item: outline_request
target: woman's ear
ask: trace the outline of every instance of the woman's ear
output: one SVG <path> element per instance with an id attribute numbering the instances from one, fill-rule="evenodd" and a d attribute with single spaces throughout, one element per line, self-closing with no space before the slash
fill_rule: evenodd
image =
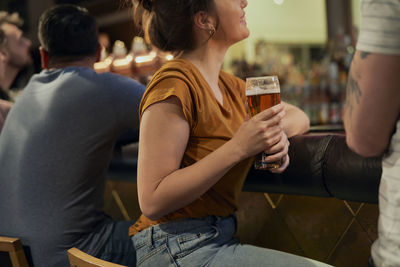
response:
<path id="1" fill-rule="evenodd" d="M 215 19 L 208 13 L 204 11 L 198 11 L 194 16 L 194 26 L 198 29 L 204 31 L 209 35 L 211 35 L 215 33 Z M 210 34 L 210 32 L 211 31 L 214 33 Z"/>

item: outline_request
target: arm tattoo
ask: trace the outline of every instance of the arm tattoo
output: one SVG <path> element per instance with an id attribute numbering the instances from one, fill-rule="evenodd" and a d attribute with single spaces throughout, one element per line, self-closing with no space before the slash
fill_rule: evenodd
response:
<path id="1" fill-rule="evenodd" d="M 367 52 L 361 51 L 360 55 L 361 59 L 364 59 L 368 57 L 371 53 Z"/>
<path id="2" fill-rule="evenodd" d="M 362 93 L 359 87 L 358 83 L 354 78 L 351 72 L 350 73 L 347 85 L 346 102 L 346 106 L 349 113 L 349 116 L 351 119 L 354 106 L 352 106 L 356 103 L 357 104 L 359 104 Z"/>

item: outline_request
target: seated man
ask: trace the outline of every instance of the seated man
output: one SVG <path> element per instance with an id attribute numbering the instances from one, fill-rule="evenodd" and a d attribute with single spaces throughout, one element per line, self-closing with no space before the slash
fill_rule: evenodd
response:
<path id="1" fill-rule="evenodd" d="M 13 86 L 21 87 L 22 78 L 21 74 L 23 70 L 32 65 L 32 58 L 30 53 L 31 41 L 24 36 L 22 31 L 19 27 L 23 25 L 23 20 L 19 17 L 17 13 L 10 14 L 4 11 L 0 11 L 0 30 L 2 30 L 5 35 L 5 41 L 2 46 L 1 53 L 6 55 L 7 59 L 4 70 L 5 76 L 0 81 L 0 99 L 11 100 L 12 102 L 18 92 L 15 90 L 19 90 L 22 88 L 16 88 Z M 15 91 L 11 91 L 12 88 Z"/>
<path id="2" fill-rule="evenodd" d="M 7 101 L 0 99 L 0 134 L 3 126 L 7 115 L 12 106 L 12 102 Z"/>
<path id="3" fill-rule="evenodd" d="M 12 106 L 12 103 L 1 99 L 1 87 L 0 90 L 0 133 L 1 131 L 7 115 L 9 111 Z M 0 29 L 0 81 L 4 79 L 5 75 L 4 71 L 4 67 L 6 59 L 6 55 L 2 53 L 2 49 L 4 45 L 5 41 L 5 36 L 4 32 Z"/>
<path id="4" fill-rule="evenodd" d="M 138 127 L 138 107 L 144 90 L 144 86 L 129 78 L 109 73 L 97 74 L 92 67 L 100 55 L 96 22 L 84 9 L 71 5 L 60 5 L 47 10 L 41 17 L 39 23 L 39 38 L 41 45 L 42 72 L 33 76 L 27 86 L 17 100 L 10 112 L 0 137 L 0 235 L 20 237 L 24 245 L 29 246 L 34 266 L 69 266 L 66 250 L 72 247 L 76 247 L 96 257 L 121 264 L 135 265 L 135 253 L 128 235 L 128 228 L 133 222 L 115 222 L 103 212 L 103 198 L 106 172 L 113 153 L 113 147 L 120 134 L 126 130 Z"/>

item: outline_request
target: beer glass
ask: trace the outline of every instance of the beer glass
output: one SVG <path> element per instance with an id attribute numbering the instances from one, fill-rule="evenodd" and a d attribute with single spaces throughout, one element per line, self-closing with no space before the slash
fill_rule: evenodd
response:
<path id="1" fill-rule="evenodd" d="M 266 76 L 264 77 L 251 77 L 246 79 L 246 93 L 248 112 L 251 117 L 262 111 L 280 103 L 281 102 L 280 93 L 280 88 L 279 81 L 277 76 Z M 281 166 L 281 160 L 273 162 L 266 162 L 265 158 L 269 155 L 263 152 L 256 156 L 254 164 L 255 169 L 263 170 L 276 169 Z"/>

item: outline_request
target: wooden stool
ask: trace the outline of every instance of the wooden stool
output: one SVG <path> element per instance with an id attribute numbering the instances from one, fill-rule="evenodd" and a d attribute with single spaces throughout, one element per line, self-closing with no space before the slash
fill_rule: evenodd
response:
<path id="1" fill-rule="evenodd" d="M 85 253 L 82 251 L 76 248 L 72 248 L 67 251 L 70 264 L 71 267 L 128 267 L 126 266 L 117 264 L 105 261 L 97 258 Z"/>
<path id="2" fill-rule="evenodd" d="M 0 251 L 3 252 L 8 252 L 12 263 L 13 267 L 27 267 L 29 266 L 23 249 L 22 244 L 19 238 L 15 238 L 7 237 L 0 236 Z"/>

